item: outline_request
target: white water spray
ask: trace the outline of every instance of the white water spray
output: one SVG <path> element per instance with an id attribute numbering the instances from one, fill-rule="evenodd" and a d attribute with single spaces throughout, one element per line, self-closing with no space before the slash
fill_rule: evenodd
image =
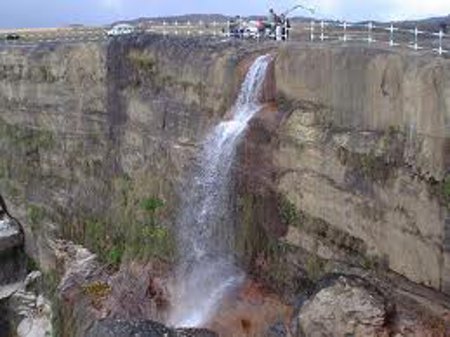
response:
<path id="1" fill-rule="evenodd" d="M 231 248 L 234 235 L 232 209 L 231 170 L 238 144 L 250 120 L 261 108 L 260 98 L 262 87 L 271 56 L 267 55 L 258 57 L 250 68 L 242 85 L 239 96 L 233 108 L 233 120 L 224 121 L 217 125 L 207 137 L 203 150 L 196 163 L 193 176 L 186 186 L 180 215 L 177 225 L 177 236 L 180 255 L 180 262 L 176 277 L 176 283 L 171 289 L 173 309 L 169 317 L 169 324 L 178 327 L 199 327 L 206 323 L 216 311 L 224 295 L 238 285 L 244 280 L 244 273 L 236 267 Z"/>

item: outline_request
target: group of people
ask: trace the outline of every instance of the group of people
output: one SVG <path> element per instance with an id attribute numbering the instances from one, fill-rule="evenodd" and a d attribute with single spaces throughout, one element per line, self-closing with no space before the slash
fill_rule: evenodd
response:
<path id="1" fill-rule="evenodd" d="M 287 39 L 288 37 L 290 27 L 291 28 L 289 20 L 283 12 L 281 15 L 277 15 L 273 9 L 271 8 L 268 15 L 267 19 L 267 23 L 269 30 L 270 28 L 271 35 L 278 39 L 279 39 L 279 35 L 281 34 L 281 39 Z M 278 30 L 279 32 L 276 31 Z"/>
<path id="2" fill-rule="evenodd" d="M 251 35 L 256 35 L 259 37 L 266 37 L 279 40 L 284 40 L 288 38 L 290 23 L 285 14 L 277 15 L 273 9 L 270 9 L 267 17 L 265 20 L 261 19 L 250 21 L 246 21 L 239 16 L 237 16 L 229 22 L 229 34 L 234 37 L 243 38 L 248 32 Z"/>

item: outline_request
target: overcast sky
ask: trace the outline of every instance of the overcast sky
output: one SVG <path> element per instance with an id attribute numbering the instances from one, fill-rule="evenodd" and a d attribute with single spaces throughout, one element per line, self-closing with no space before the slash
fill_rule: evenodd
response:
<path id="1" fill-rule="evenodd" d="M 327 17 L 335 19 L 360 20 L 370 19 L 387 21 L 393 19 L 411 19 L 450 14 L 450 0 L 308 0 L 302 1 L 280 0 L 141 0 L 0 0 L 0 27 L 4 28 L 25 27 L 38 27 L 61 26 L 74 23 L 97 24 L 102 24 L 114 21 L 139 17 L 164 16 L 191 13 L 219 13 L 235 15 L 264 14 L 268 8 L 272 7 L 279 11 L 285 10 L 294 4 L 301 3 L 316 9 L 318 18 Z M 309 15 L 303 11 L 296 11 L 295 15 Z"/>

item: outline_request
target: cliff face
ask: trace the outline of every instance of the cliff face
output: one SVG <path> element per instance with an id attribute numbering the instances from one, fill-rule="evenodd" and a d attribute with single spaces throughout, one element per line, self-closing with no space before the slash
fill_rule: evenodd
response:
<path id="1" fill-rule="evenodd" d="M 280 172 L 277 189 L 308 219 L 310 224 L 290 225 L 286 240 L 326 258 L 350 260 L 360 254 L 378 262 L 416 282 L 444 291 L 449 292 L 450 278 L 448 242 L 448 196 L 444 194 L 449 182 L 445 178 L 450 168 L 450 64 L 447 60 L 356 48 L 300 48 L 288 46 L 280 51 L 276 66 L 276 82 L 279 96 L 290 113 L 279 130 L 279 145 L 274 157 Z"/>
<path id="2" fill-rule="evenodd" d="M 0 187 L 11 206 L 12 213 L 23 223 L 27 234 L 27 251 L 44 266 L 53 264 L 48 238 L 61 236 L 83 242 L 93 235 L 113 235 L 138 215 L 133 210 L 144 198 L 157 197 L 166 201 L 166 213 L 170 215 L 176 207 L 177 189 L 198 142 L 214 121 L 224 114 L 234 96 L 241 75 L 237 69 L 238 53 L 236 48 L 225 44 L 207 43 L 198 48 L 195 40 L 169 40 L 159 37 L 146 37 L 145 39 L 116 41 L 107 44 L 87 44 L 5 49 L 0 53 L 0 146 L 2 155 L 0 159 Z M 91 248 L 107 248 L 96 242 L 91 242 Z"/>
<path id="3" fill-rule="evenodd" d="M 449 219 L 450 181 L 448 177 L 450 164 L 450 64 L 448 60 L 366 49 L 286 45 L 243 45 L 232 43 L 148 36 L 112 41 L 107 44 L 84 44 L 5 48 L 0 51 L 0 189 L 14 215 L 25 228 L 27 252 L 47 271 L 58 267 L 54 239 L 63 238 L 83 244 L 117 268 L 123 256 L 142 260 L 155 254 L 167 262 L 174 248 L 153 238 L 159 236 L 168 241 L 169 234 L 162 229 L 171 228 L 176 212 L 183 179 L 188 176 L 190 164 L 205 134 L 229 110 L 250 59 L 268 49 L 276 56 L 264 93 L 271 103 L 253 120 L 240 150 L 236 170 L 238 230 L 237 249 L 251 272 L 291 298 L 329 272 L 348 273 L 376 279 L 383 291 L 399 280 L 397 273 L 418 284 L 429 286 L 441 294 L 422 287 L 413 293 L 429 304 L 437 298 L 439 310 L 450 305 L 444 293 L 450 294 L 450 229 Z M 147 293 L 148 274 L 140 284 L 137 297 Z M 158 232 L 147 232 L 154 216 L 159 218 Z M 390 320 L 390 308 L 383 308 L 380 319 Z M 123 308 L 126 317 L 145 318 Z M 305 308 L 328 308 L 320 302 Z M 301 317 L 320 316 L 302 310 Z"/>

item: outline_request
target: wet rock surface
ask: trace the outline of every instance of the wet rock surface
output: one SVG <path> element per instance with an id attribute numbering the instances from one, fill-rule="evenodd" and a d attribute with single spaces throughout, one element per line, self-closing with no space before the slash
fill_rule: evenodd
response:
<path id="1" fill-rule="evenodd" d="M 87 337 L 168 337 L 218 337 L 218 335 L 205 329 L 171 329 L 160 323 L 152 321 L 131 321 L 108 319 L 96 321 L 86 336 Z"/>

